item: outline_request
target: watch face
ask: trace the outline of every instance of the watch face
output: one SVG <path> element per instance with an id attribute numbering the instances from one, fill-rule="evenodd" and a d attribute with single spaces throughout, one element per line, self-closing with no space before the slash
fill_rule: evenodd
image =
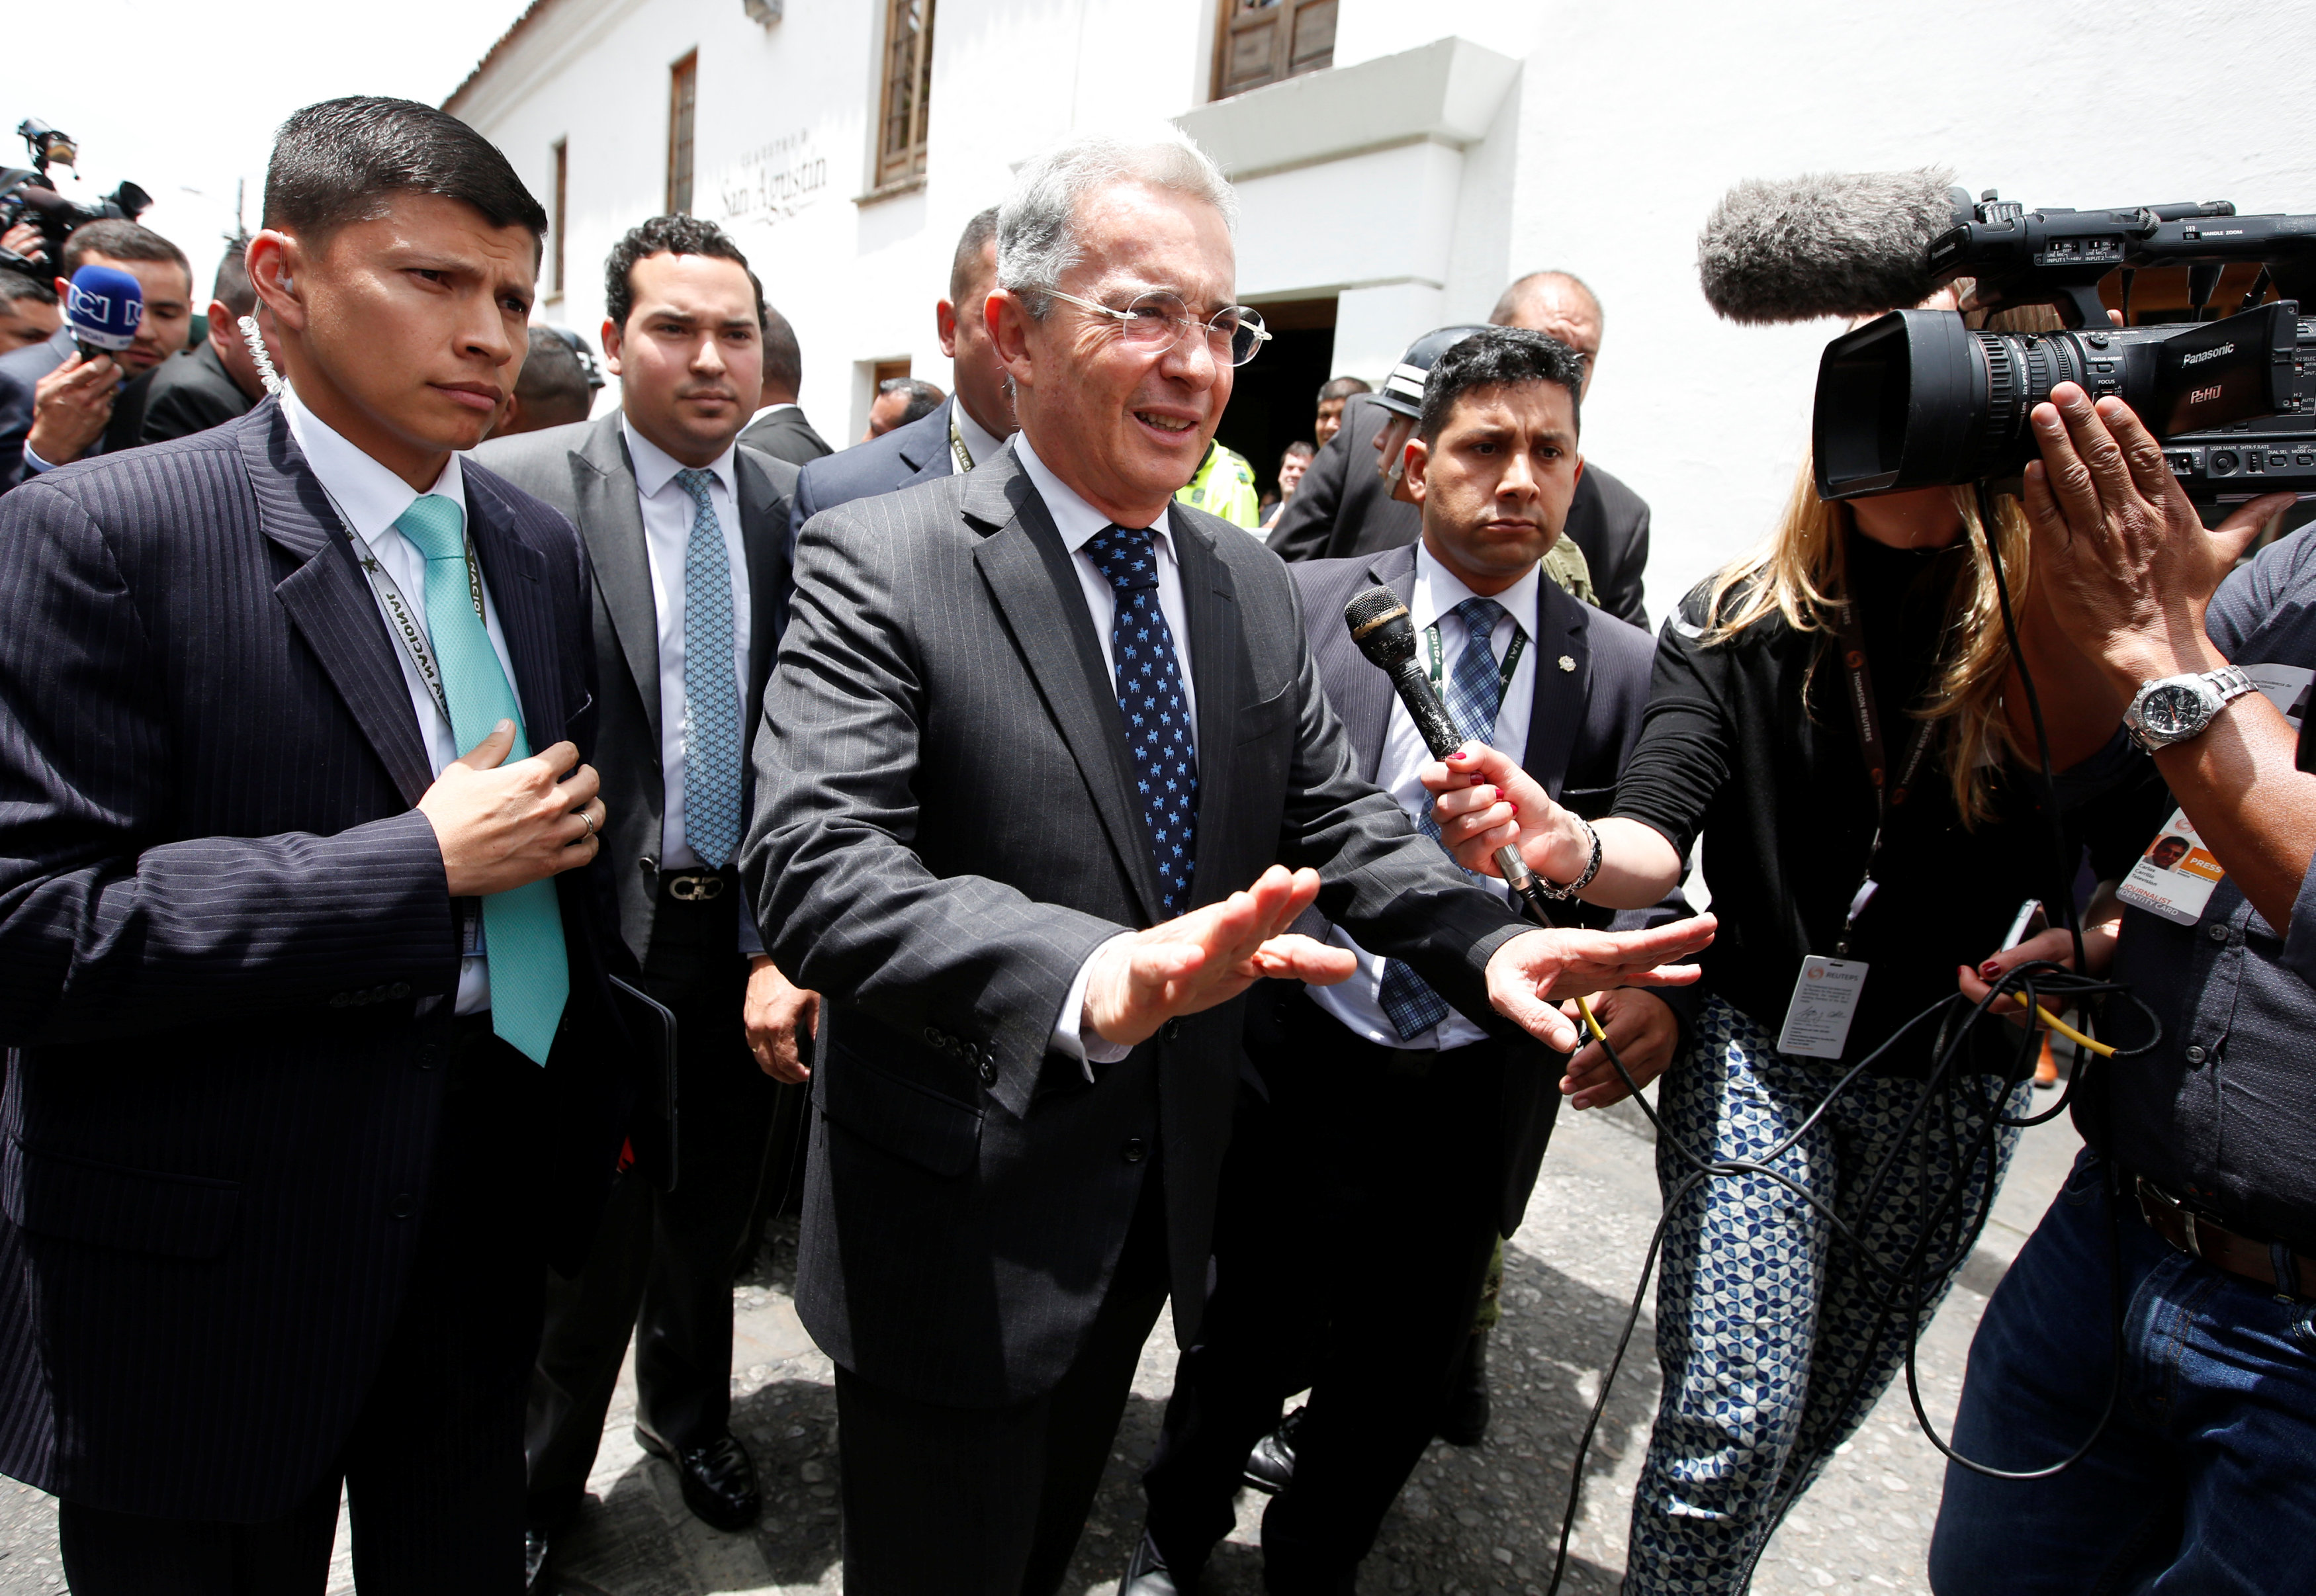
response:
<path id="1" fill-rule="evenodd" d="M 2187 684 L 2168 684 L 2155 688 L 2145 695 L 2140 705 L 2140 720 L 2149 732 L 2159 736 L 2173 736 L 2199 727 L 2206 717 L 2202 697 Z"/>

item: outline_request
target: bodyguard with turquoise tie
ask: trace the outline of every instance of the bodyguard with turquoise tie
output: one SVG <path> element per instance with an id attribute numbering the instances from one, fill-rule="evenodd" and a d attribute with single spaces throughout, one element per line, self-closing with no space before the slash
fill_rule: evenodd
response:
<path id="1" fill-rule="evenodd" d="M 764 351 L 762 301 L 742 253 L 713 223 L 673 214 L 646 220 L 616 244 L 606 263 L 605 356 L 620 380 L 620 408 L 595 420 L 490 441 L 471 457 L 563 511 L 578 527 L 591 556 L 601 704 L 601 756 L 612 816 L 605 834 L 625 940 L 641 967 L 644 986 L 678 1017 L 672 1146 L 637 1149 L 646 1163 L 619 1182 L 593 1253 L 576 1279 L 553 1280 L 527 1427 L 531 1560 L 538 1566 L 582 1499 L 631 1330 L 636 1342 L 638 1441 L 675 1467 L 686 1502 L 707 1523 L 735 1531 L 755 1519 L 761 1502 L 749 1456 L 728 1430 L 733 1275 L 764 1183 L 785 1187 L 788 1159 L 801 1103 L 798 1025 L 810 1026 L 815 998 L 788 984 L 767 957 L 735 869 L 748 798 L 747 750 L 787 607 L 786 531 L 797 468 L 735 443 L 757 403 Z"/>
<path id="2" fill-rule="evenodd" d="M 512 1591 L 521 1576 L 522 1409 L 547 1262 L 577 1267 L 620 1143 L 632 1061 L 606 971 L 618 951 L 596 860 L 606 812 L 589 758 L 596 718 L 584 551 L 564 518 L 455 452 L 477 441 L 518 373 L 546 216 L 495 149 L 453 118 L 412 103 L 355 98 L 307 107 L 283 125 L 249 263 L 288 380 L 279 397 L 216 431 L 53 471 L 0 504 L 0 1035 L 12 1050 L 0 1125 L 0 1470 L 59 1495 L 63 1569 L 76 1592 L 315 1592 L 325 1588 L 342 1486 L 352 1500 L 355 1577 L 363 1592 Z"/>

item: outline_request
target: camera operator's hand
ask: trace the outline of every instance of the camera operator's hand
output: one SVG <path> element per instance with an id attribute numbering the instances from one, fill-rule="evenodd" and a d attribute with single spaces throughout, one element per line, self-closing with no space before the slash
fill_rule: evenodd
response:
<path id="1" fill-rule="evenodd" d="M 2043 458 L 2026 466 L 2023 498 L 2034 536 L 2035 573 L 2054 617 L 2126 695 L 2146 680 L 2216 668 L 2224 663 L 2205 636 L 2205 613 L 2214 592 L 2265 522 L 2293 502 L 2290 495 L 2269 495 L 2240 507 L 2216 530 L 2207 531 L 2164 459 L 2160 446 L 2120 398 L 2092 401 L 2080 386 L 2062 382 L 2030 417 Z"/>
<path id="2" fill-rule="evenodd" d="M 1645 930 L 1620 932 L 1570 928 L 1530 930 L 1502 944 L 1490 959 L 1485 971 L 1490 999 L 1494 1008 L 1555 1051 L 1573 1051 L 1580 1039 L 1575 1027 L 1555 1004 L 1564 1000 L 1616 987 L 1688 985 L 1699 978 L 1698 967 L 1670 963 L 1711 944 L 1718 923 L 1708 914 Z"/>
<path id="3" fill-rule="evenodd" d="M 47 260 L 44 236 L 39 227 L 30 220 L 21 220 L 0 234 L 0 250 L 5 250 L 30 263 L 45 264 Z"/>
<path id="4" fill-rule="evenodd" d="M 78 460 L 101 436 L 111 419 L 122 371 L 109 355 L 90 360 L 76 352 L 35 385 L 34 417 L 23 445 L 51 467 Z"/>
<path id="5" fill-rule="evenodd" d="M 1591 1001 L 1592 1011 L 1635 1085 L 1644 1088 L 1670 1065 L 1679 1034 L 1679 1024 L 1670 1006 L 1652 994 L 1630 987 L 1606 991 Z M 1572 1058 L 1558 1088 L 1575 1110 L 1607 1106 L 1631 1095 L 1599 1040 L 1588 1040 Z M 1569 1018 L 1581 1025 L 1581 1017 L 1572 1000 L 1563 1009 Z"/>

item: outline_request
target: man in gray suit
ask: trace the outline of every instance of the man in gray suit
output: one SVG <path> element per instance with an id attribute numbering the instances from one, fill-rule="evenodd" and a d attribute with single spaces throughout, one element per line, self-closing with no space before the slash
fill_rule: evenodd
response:
<path id="1" fill-rule="evenodd" d="M 638 1440 L 675 1467 L 686 1502 L 701 1520 L 730 1531 L 753 1521 L 761 1503 L 749 1457 L 728 1431 L 732 1275 L 766 1167 L 780 1105 L 801 1111 L 800 1094 L 774 1082 L 802 1082 L 796 1032 L 815 1004 L 768 959 L 739 888 L 735 860 L 746 815 L 746 742 L 779 641 L 788 582 L 784 534 L 796 468 L 735 445 L 761 386 L 762 302 L 741 252 L 712 223 L 670 215 L 644 222 L 616 245 L 607 265 L 606 359 L 621 379 L 621 411 L 600 419 L 488 441 L 474 457 L 564 512 L 581 529 L 593 570 L 595 654 L 601 668 L 601 765 L 614 791 L 605 840 L 617 886 L 621 929 L 651 992 L 679 1021 L 673 1101 L 660 1104 L 664 1138 L 637 1137 L 639 1167 L 621 1181 L 591 1258 L 575 1279 L 549 1281 L 547 1324 L 531 1391 L 526 1441 L 533 1573 L 582 1497 L 631 1329 L 637 1343 Z"/>
<path id="2" fill-rule="evenodd" d="M 1235 305 L 1231 189 L 1180 130 L 1159 126 L 1139 140 L 1080 134 L 1028 161 L 1000 212 L 999 283 L 985 317 L 1015 389 L 1020 433 L 977 469 L 823 513 L 802 538 L 795 614 L 756 744 L 758 804 L 744 865 L 774 953 L 830 1004 L 815 1090 L 797 1289 L 800 1315 L 836 1366 L 848 1592 L 1052 1592 L 1065 1573 L 1151 1326 L 1171 1288 L 1183 1344 L 1197 1335 L 1219 1172 L 1243 1064 L 1240 994 L 1263 976 L 1341 981 L 1354 958 L 1286 930 L 1313 903 L 1368 948 L 1410 962 L 1459 1012 L 1501 1030 L 1500 1012 L 1555 1046 L 1576 1040 L 1552 999 L 1606 986 L 1693 979 L 1655 967 L 1710 941 L 1709 921 L 1646 932 L 1531 931 L 1453 868 L 1390 798 L 1362 780 L 1317 679 L 1288 572 L 1235 527 L 1171 501 L 1203 456 L 1259 325 Z"/>
<path id="3" fill-rule="evenodd" d="M 969 219 L 954 253 L 948 297 L 936 303 L 937 331 L 943 352 L 952 360 L 952 398 L 931 414 L 873 441 L 805 465 L 794 495 L 789 545 L 791 557 L 804 523 L 823 510 L 962 470 L 992 458 L 1016 426 L 1006 372 L 991 343 L 983 308 L 996 282 L 996 207 L 992 206 Z"/>

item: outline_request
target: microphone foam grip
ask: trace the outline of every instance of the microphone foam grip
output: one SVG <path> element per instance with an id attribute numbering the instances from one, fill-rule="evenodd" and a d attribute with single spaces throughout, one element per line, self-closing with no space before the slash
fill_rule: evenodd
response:
<path id="1" fill-rule="evenodd" d="M 129 348 L 135 341 L 145 310 L 140 284 L 135 277 L 119 269 L 97 264 L 82 265 L 69 283 L 65 317 L 76 338 L 92 347 L 116 352 Z"/>
<path id="2" fill-rule="evenodd" d="M 1704 295 L 1718 315 L 1741 324 L 1795 323 L 1825 317 L 1874 315 L 1918 305 L 1936 289 L 1927 263 L 1929 245 L 1957 223 L 1952 172 L 1926 167 L 1904 172 L 1807 174 L 1786 181 L 1746 180 L 1736 184 L 1715 208 L 1698 238 L 1698 269 Z"/>

